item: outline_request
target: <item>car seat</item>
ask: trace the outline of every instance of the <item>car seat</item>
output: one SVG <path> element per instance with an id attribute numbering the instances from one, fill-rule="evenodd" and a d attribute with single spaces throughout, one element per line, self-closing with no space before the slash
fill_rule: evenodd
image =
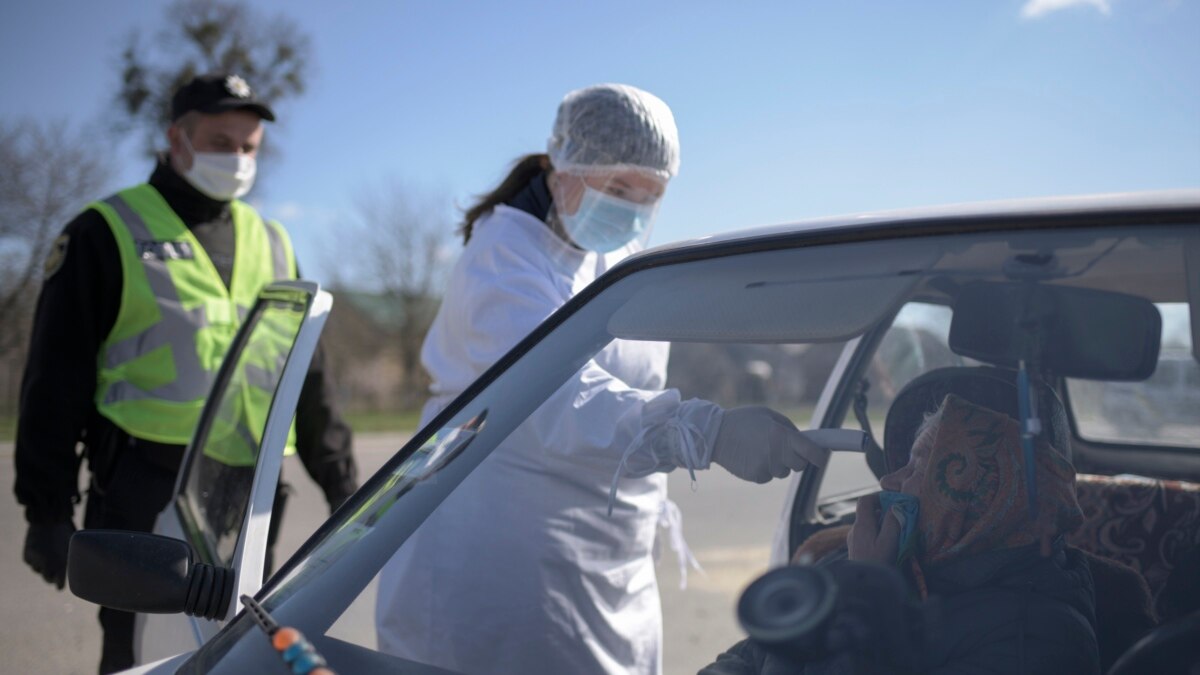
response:
<path id="1" fill-rule="evenodd" d="M 899 392 L 889 410 L 884 431 L 884 457 L 889 472 L 907 464 L 915 436 L 926 415 L 936 410 L 947 394 L 954 394 L 968 401 L 1017 418 L 1017 392 L 1015 371 L 992 367 L 950 367 L 932 371 L 914 379 Z M 1096 604 L 1097 638 L 1104 646 L 1102 655 L 1105 669 L 1154 624 L 1153 597 L 1139 569 L 1117 556 L 1109 556 L 1093 521 L 1086 523 L 1066 538 L 1069 544 L 1083 550 L 1093 571 L 1095 594 L 1100 601 Z M 1053 389 L 1044 383 L 1037 383 L 1038 417 L 1049 443 L 1069 458 L 1071 457 L 1070 428 L 1065 407 Z M 1078 483 L 1089 496 L 1095 479 L 1113 480 L 1106 477 L 1080 476 Z M 1104 511 L 1084 505 L 1085 519 Z M 1103 499 L 1104 495 L 1097 492 L 1094 498 Z"/>
<path id="2" fill-rule="evenodd" d="M 1161 606 L 1171 600 L 1160 597 L 1171 575 L 1185 574 L 1189 567 L 1184 561 L 1189 552 L 1200 546 L 1200 484 L 1127 475 L 1111 476 L 1080 474 L 1077 478 L 1077 496 L 1085 518 L 1084 524 L 1067 538 L 1069 543 L 1099 555 L 1125 563 L 1141 573 Z"/>

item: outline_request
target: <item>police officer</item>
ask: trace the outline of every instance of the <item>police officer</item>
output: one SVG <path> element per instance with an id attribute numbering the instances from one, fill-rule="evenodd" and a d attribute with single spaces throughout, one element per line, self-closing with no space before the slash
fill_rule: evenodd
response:
<path id="1" fill-rule="evenodd" d="M 47 581 L 63 588 L 81 460 L 87 458 L 90 477 L 84 527 L 149 531 L 171 496 L 178 468 L 214 376 L 240 320 L 264 284 L 296 277 L 296 265 L 286 230 L 277 223 L 264 221 L 253 208 L 237 199 L 251 189 L 265 126 L 275 115 L 238 75 L 210 74 L 197 77 L 177 91 L 172 100 L 172 122 L 166 133 L 171 148 L 160 156 L 149 181 L 92 204 L 67 225 L 48 258 L 22 384 L 15 454 L 17 499 L 25 508 L 28 526 L 23 559 Z M 296 448 L 305 467 L 334 509 L 357 488 L 350 431 L 337 412 L 319 348 L 300 395 L 295 428 Z M 100 673 L 118 671 L 133 665 L 134 614 L 101 608 L 100 621 L 104 634 Z"/>

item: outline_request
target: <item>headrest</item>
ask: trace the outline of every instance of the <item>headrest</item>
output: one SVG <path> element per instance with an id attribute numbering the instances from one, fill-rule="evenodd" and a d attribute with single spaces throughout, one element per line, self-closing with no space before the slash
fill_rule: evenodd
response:
<path id="1" fill-rule="evenodd" d="M 935 411 L 947 394 L 954 394 L 970 402 L 1018 419 L 1016 371 L 987 367 L 948 367 L 926 373 L 913 380 L 901 390 L 892 403 L 887 416 L 883 441 L 887 470 L 893 471 L 907 464 L 916 432 L 927 414 Z M 1046 440 L 1070 459 L 1070 430 L 1064 405 L 1050 386 L 1040 382 L 1034 385 L 1039 407 L 1038 413 Z"/>

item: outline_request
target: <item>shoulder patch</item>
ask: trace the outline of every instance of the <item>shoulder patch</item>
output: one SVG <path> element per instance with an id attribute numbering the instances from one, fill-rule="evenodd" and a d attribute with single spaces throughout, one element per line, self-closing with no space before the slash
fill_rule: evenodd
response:
<path id="1" fill-rule="evenodd" d="M 54 275 L 61 267 L 65 259 L 69 242 L 69 234 L 62 234 L 53 242 L 51 246 L 43 267 L 43 278 L 47 279 Z"/>

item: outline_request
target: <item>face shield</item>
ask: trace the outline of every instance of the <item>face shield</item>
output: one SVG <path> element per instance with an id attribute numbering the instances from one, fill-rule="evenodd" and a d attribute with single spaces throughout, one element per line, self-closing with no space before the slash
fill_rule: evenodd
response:
<path id="1" fill-rule="evenodd" d="M 650 235 L 653 223 L 667 185 L 668 178 L 665 172 L 639 167 L 617 166 L 575 167 L 555 173 L 552 180 L 557 215 L 565 233 L 573 243 L 584 249 L 601 253 L 608 253 L 633 244 L 639 249 L 644 247 Z"/>
<path id="2" fill-rule="evenodd" d="M 627 85 L 601 84 L 573 91 L 562 100 L 547 147 L 547 153 L 554 170 L 552 185 L 558 218 L 567 237 L 581 248 L 606 254 L 634 243 L 644 247 L 668 180 L 677 173 L 679 165 L 679 140 L 673 116 L 665 103 L 648 92 Z"/>

